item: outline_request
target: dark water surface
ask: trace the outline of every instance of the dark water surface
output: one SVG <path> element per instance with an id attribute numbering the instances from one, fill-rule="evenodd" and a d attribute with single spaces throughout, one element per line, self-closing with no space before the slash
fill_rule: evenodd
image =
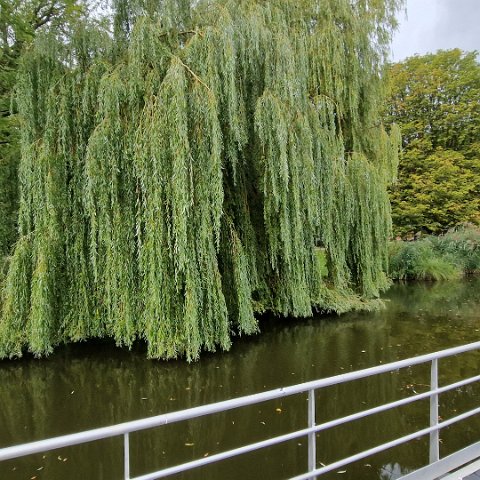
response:
<path id="1" fill-rule="evenodd" d="M 0 447 L 93 428 L 168 412 L 368 367 L 471 342 L 480 340 L 480 281 L 478 277 L 462 281 L 431 285 L 425 284 L 395 285 L 386 295 L 387 309 L 377 313 L 357 313 L 295 321 L 268 319 L 261 322 L 262 335 L 236 339 L 230 353 L 205 354 L 197 364 L 146 360 L 141 346 L 131 352 L 116 348 L 109 343 L 79 344 L 62 348 L 49 358 L 41 360 L 0 361 Z M 306 395 L 299 395 L 285 400 L 266 403 L 177 425 L 171 425 L 131 435 L 132 475 L 137 475 L 305 427 L 307 422 Z M 122 439 L 118 438 L 0 463 L 0 479 L 110 480 L 123 478 Z M 321 433 L 317 438 L 318 462 L 328 463 L 428 426 L 428 400 Z M 427 390 L 429 367 L 420 366 L 327 389 L 317 394 L 317 423 Z M 179 475 L 172 478 L 220 480 L 282 479 L 305 472 L 307 463 L 307 442 L 304 438 L 200 469 L 194 473 Z M 423 438 L 319 478 L 350 480 L 393 479 L 426 463 L 428 456 L 428 440 Z M 480 439 L 480 418 L 473 418 L 442 432 L 441 456 Z M 480 388 L 469 386 L 440 397 L 440 415 L 444 420 L 480 404 Z M 440 362 L 440 385 L 479 373 L 480 355 L 475 352 Z"/>

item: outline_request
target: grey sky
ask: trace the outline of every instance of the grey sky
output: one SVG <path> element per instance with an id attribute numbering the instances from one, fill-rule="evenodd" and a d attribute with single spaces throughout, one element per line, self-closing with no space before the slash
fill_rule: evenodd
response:
<path id="1" fill-rule="evenodd" d="M 407 19 L 403 13 L 399 14 L 400 27 L 393 39 L 392 49 L 394 61 L 400 61 L 417 53 L 422 54 L 442 49 L 460 48 L 467 51 L 476 50 L 480 52 L 480 0 L 407 0 Z"/>

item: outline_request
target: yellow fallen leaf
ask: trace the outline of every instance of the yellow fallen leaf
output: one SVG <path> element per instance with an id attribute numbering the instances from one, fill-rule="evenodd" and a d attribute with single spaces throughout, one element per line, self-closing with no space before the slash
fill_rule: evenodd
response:
<path id="1" fill-rule="evenodd" d="M 282 411 L 282 409 L 281 408 L 277 408 L 274 410 L 278 413 L 281 413 Z"/>
<path id="2" fill-rule="evenodd" d="M 194 446 L 194 443 L 185 443 L 185 446 L 192 447 L 190 446 Z"/>

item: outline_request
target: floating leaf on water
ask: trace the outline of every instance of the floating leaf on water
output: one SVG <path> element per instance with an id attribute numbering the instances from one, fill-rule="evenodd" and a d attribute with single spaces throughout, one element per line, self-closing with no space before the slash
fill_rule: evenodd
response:
<path id="1" fill-rule="evenodd" d="M 194 443 L 187 443 L 189 442 L 185 443 L 185 446 L 189 447 L 194 446 Z"/>

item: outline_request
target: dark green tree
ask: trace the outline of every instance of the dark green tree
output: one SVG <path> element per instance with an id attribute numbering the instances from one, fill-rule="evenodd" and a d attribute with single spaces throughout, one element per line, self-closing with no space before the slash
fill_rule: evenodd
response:
<path id="1" fill-rule="evenodd" d="M 403 155 L 400 164 L 398 181 L 391 191 L 393 221 L 396 233 L 401 235 L 421 230 L 433 233 L 440 233 L 460 223 L 467 222 L 480 223 L 480 68 L 476 52 L 466 53 L 456 49 L 423 56 L 416 56 L 391 66 L 389 71 L 391 90 L 389 105 L 389 121 L 396 122 L 401 127 L 403 138 Z"/>
<path id="2" fill-rule="evenodd" d="M 18 185 L 17 172 L 20 155 L 18 119 L 16 115 L 15 105 L 12 101 L 14 87 L 21 54 L 33 41 L 37 33 L 47 30 L 55 30 L 60 33 L 66 34 L 85 11 L 87 3 L 80 0 L 0 0 L 0 265 L 4 256 L 8 254 L 17 234 Z"/>
<path id="3" fill-rule="evenodd" d="M 388 135 L 379 121 L 385 91 L 382 75 L 398 1 L 300 0 L 197 1 L 185 2 L 116 2 L 115 34 L 84 23 L 67 38 L 39 37 L 34 48 L 22 58 L 16 96 L 21 120 L 19 237 L 6 279 L 0 333 L 0 356 L 19 356 L 26 347 L 36 355 L 48 354 L 57 343 L 111 335 L 119 345 L 130 346 L 137 337 L 147 340 L 149 357 L 196 359 L 202 350 L 229 349 L 232 335 L 257 332 L 256 309 L 266 309 L 285 316 L 310 316 L 313 309 L 342 311 L 377 296 L 386 285 L 387 240 L 391 226 L 387 186 L 395 176 L 400 138 L 396 127 Z M 319 243 L 326 249 L 330 277 L 323 280 L 316 250 Z"/>

